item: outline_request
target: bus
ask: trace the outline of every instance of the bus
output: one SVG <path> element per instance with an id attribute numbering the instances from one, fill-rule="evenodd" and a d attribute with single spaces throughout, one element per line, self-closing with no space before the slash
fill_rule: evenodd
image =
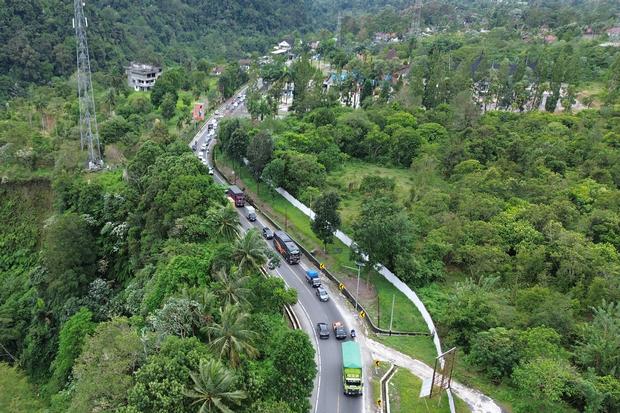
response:
<path id="1" fill-rule="evenodd" d="M 227 194 L 234 202 L 236 207 L 243 207 L 245 204 L 245 197 L 244 192 L 235 185 L 233 185 L 228 188 Z"/>
<path id="2" fill-rule="evenodd" d="M 298 247 L 289 236 L 289 235 L 282 231 L 275 231 L 273 239 L 273 243 L 275 248 L 283 257 L 288 264 L 298 264 L 300 260 L 301 255 Z"/>

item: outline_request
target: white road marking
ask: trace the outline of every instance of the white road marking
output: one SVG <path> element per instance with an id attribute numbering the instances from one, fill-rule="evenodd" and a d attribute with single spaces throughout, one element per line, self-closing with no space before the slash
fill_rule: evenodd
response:
<path id="1" fill-rule="evenodd" d="M 314 413 L 317 413 L 318 409 L 318 403 L 320 391 L 321 371 L 321 361 L 319 341 L 317 334 L 312 321 L 307 311 L 298 299 L 297 305 L 298 304 L 304 313 L 309 323 L 313 333 L 314 340 L 316 345 L 317 365 L 317 391 L 316 396 Z M 289 288 L 292 288 L 285 279 L 276 267 L 275 271 Z M 289 268 L 291 271 L 293 269 Z"/>

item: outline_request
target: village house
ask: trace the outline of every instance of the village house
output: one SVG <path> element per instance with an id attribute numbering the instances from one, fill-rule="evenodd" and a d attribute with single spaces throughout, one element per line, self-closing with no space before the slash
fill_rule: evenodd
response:
<path id="1" fill-rule="evenodd" d="M 219 76 L 223 73 L 224 69 L 224 67 L 220 66 L 215 66 L 211 71 L 211 75 L 214 76 Z"/>
<path id="2" fill-rule="evenodd" d="M 245 71 L 249 70 L 252 63 L 252 60 L 250 59 L 240 59 L 239 58 L 238 63 L 241 69 Z"/>
<path id="3" fill-rule="evenodd" d="M 616 41 L 620 41 L 620 26 L 616 27 L 613 27 L 606 30 L 606 32 L 610 40 L 615 42 Z"/>
<path id="4" fill-rule="evenodd" d="M 162 69 L 161 67 L 138 63 L 131 62 L 129 66 L 126 69 L 128 84 L 128 86 L 132 88 L 136 91 L 148 91 L 153 87 L 156 81 L 162 75 Z"/>

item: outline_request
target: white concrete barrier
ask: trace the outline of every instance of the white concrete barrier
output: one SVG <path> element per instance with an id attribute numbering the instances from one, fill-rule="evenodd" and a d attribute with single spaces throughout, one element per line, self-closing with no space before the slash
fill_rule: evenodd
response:
<path id="1" fill-rule="evenodd" d="M 424 305 L 415 292 L 386 267 L 380 264 L 376 268 L 378 272 L 407 297 L 416 307 L 422 316 L 433 339 L 436 349 L 438 355 L 442 354 L 442 350 L 440 340 L 435 328 L 434 323 L 429 313 Z M 308 207 L 282 188 L 278 188 L 275 190 L 294 206 L 311 219 L 314 220 L 315 213 Z M 337 230 L 334 235 L 348 247 L 351 247 L 353 240 L 341 231 Z"/>

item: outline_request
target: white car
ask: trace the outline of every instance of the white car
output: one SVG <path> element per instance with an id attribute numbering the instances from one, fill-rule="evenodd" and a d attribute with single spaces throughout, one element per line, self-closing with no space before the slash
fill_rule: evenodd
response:
<path id="1" fill-rule="evenodd" d="M 209 167 L 208 170 L 209 175 L 214 175 L 214 173 L 213 168 Z"/>

